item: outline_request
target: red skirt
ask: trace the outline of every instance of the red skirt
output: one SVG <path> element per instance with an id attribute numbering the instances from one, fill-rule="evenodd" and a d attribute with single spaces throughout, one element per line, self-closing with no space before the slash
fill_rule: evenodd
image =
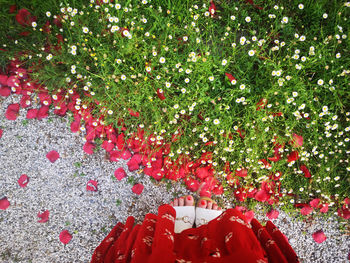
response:
<path id="1" fill-rule="evenodd" d="M 174 233 L 175 211 L 171 205 L 161 205 L 158 210 L 158 215 L 147 214 L 142 224 L 134 224 L 134 219 L 131 215 L 124 224 L 119 222 L 95 250 L 91 259 L 92 263 L 138 262 L 142 263 L 149 262 L 171 263 L 178 262 L 194 263 L 213 262 L 241 262 L 248 263 L 253 262 L 257 263 L 270 262 L 282 263 L 287 262 L 299 262 L 298 258 L 285 237 L 272 222 L 268 221 L 264 228 L 255 218 L 249 223 L 243 214 L 235 209 L 228 209 L 218 217 L 206 224 L 199 227 L 185 230 L 180 233 Z"/>

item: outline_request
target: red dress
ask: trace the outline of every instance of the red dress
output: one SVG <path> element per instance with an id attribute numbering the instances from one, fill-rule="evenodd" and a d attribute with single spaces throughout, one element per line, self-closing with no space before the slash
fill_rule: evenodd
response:
<path id="1" fill-rule="evenodd" d="M 185 230 L 180 233 L 174 233 L 175 211 L 171 205 L 161 205 L 158 210 L 158 215 L 147 214 L 142 224 L 134 225 L 134 219 L 131 215 L 124 224 L 119 222 L 95 250 L 91 259 L 91 263 L 133 262 L 152 263 L 156 262 L 165 263 L 184 262 L 182 263 L 241 262 L 247 263 L 254 262 L 258 263 L 271 262 L 281 263 L 288 262 L 299 262 L 298 257 L 282 233 L 269 220 L 264 228 L 255 218 L 249 224 L 244 215 L 236 209 L 228 209 L 218 217 L 206 224 L 199 227 Z"/>

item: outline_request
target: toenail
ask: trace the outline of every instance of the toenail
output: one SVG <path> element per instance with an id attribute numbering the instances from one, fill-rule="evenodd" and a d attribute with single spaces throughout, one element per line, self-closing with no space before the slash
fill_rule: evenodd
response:
<path id="1" fill-rule="evenodd" d="M 201 202 L 202 205 L 205 205 L 206 203 L 203 199 Z"/>
<path id="2" fill-rule="evenodd" d="M 189 196 L 188 195 L 187 200 L 191 200 L 192 198 L 193 197 Z"/>

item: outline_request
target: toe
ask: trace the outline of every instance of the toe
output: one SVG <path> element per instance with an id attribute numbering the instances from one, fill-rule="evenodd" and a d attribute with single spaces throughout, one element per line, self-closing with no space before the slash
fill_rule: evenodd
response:
<path id="1" fill-rule="evenodd" d="M 179 202 L 178 199 L 174 199 L 174 206 L 179 206 Z"/>
<path id="2" fill-rule="evenodd" d="M 213 204 L 212 209 L 214 210 L 218 210 L 218 205 L 217 204 Z"/>
<path id="3" fill-rule="evenodd" d="M 184 199 L 185 198 L 181 197 L 179 199 L 179 206 L 184 206 Z"/>
<path id="4" fill-rule="evenodd" d="M 185 199 L 185 206 L 192 206 L 194 204 L 194 200 L 192 196 L 190 195 L 188 195 Z"/>
<path id="5" fill-rule="evenodd" d="M 174 206 L 173 200 L 172 202 L 170 202 L 169 206 L 170 204 L 170 206 Z"/>
<path id="6" fill-rule="evenodd" d="M 206 208 L 207 204 L 208 203 L 204 200 L 201 200 L 198 205 L 198 207 L 202 208 Z"/>
<path id="7" fill-rule="evenodd" d="M 213 203 L 210 201 L 208 201 L 207 204 L 207 209 L 212 209 Z"/>

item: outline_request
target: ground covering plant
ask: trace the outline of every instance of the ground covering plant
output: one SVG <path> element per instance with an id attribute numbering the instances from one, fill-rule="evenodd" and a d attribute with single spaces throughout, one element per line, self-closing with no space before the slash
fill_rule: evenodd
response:
<path id="1" fill-rule="evenodd" d="M 1 76 L 1 95 L 23 94 L 21 105 L 10 105 L 7 118 L 14 119 L 19 107 L 29 107 L 32 92 L 38 93 L 42 108 L 29 110 L 27 118 L 45 118 L 51 104 L 55 113 L 64 116 L 68 110 L 72 113 L 71 131 L 86 133 L 84 151 L 91 154 L 98 145 L 106 150 L 111 161 L 131 158 L 130 149 L 135 153 L 128 163 L 130 170 L 137 170 L 142 163 L 144 173 L 158 180 L 182 180 L 190 190 L 209 196 L 225 194 L 244 204 L 262 202 L 272 208 L 277 205 L 288 210 L 298 210 L 305 216 L 315 211 L 323 213 L 333 212 L 346 219 L 350 219 L 349 136 L 350 126 L 349 91 L 349 22 L 350 2 L 338 1 L 172 1 L 93 1 L 47 1 L 26 5 L 20 2 L 15 5 L 9 1 L 1 14 L 3 31 L 1 45 L 3 72 Z M 276 216 L 275 210 L 270 210 L 270 217 Z"/>

